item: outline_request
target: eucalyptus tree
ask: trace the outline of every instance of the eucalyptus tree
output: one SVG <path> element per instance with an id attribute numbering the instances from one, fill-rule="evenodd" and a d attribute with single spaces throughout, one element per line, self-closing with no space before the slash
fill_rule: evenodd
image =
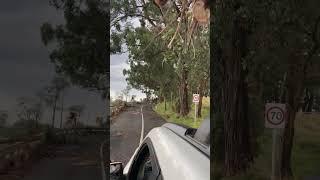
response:
<path id="1" fill-rule="evenodd" d="M 104 0 L 50 0 L 49 2 L 51 6 L 55 8 L 57 12 L 62 14 L 64 18 L 64 22 L 60 24 L 56 25 L 46 22 L 41 25 L 41 34 L 42 42 L 47 46 L 53 47 L 50 53 L 50 60 L 54 63 L 56 72 L 64 75 L 70 79 L 72 83 L 88 89 L 100 92 L 103 97 L 107 97 L 109 96 L 107 80 L 109 78 L 109 74 L 107 66 L 108 52 L 109 50 L 113 50 L 115 48 L 110 48 L 108 28 L 109 26 L 109 2 Z"/>
<path id="2" fill-rule="evenodd" d="M 196 34 L 202 29 L 208 28 L 206 25 L 199 27 L 200 21 L 198 18 L 199 13 L 194 13 L 194 7 L 200 3 L 203 11 L 202 16 L 208 20 L 208 9 L 203 8 L 204 4 L 198 1 L 192 4 L 191 1 L 169 1 L 164 3 L 164 4 L 151 1 L 113 1 L 112 3 L 111 18 L 112 24 L 114 27 L 112 33 L 115 38 L 111 43 L 122 43 L 130 41 L 125 45 L 130 46 L 135 46 L 135 50 L 141 51 L 138 53 L 134 52 L 129 49 L 129 53 L 136 54 L 129 58 L 139 58 L 144 54 L 153 55 L 153 58 L 160 59 L 159 61 L 163 64 L 167 63 L 173 66 L 177 84 L 175 89 L 177 89 L 179 109 L 179 113 L 183 116 L 187 115 L 190 107 L 188 101 L 190 101 L 188 90 L 188 78 L 190 69 L 192 68 L 193 54 L 191 50 L 189 50 L 189 45 L 193 43 L 193 37 L 197 35 L 201 36 L 201 34 Z M 149 31 L 145 34 L 145 38 L 149 37 L 148 43 L 145 41 L 135 41 L 136 44 L 132 44 L 131 40 L 127 36 L 128 32 L 142 33 L 144 31 Z M 128 22 L 128 18 L 134 18 L 139 20 L 141 26 L 132 31 L 135 28 Z M 151 90 L 155 90 L 159 93 L 164 94 L 158 90 L 163 89 L 170 83 L 165 82 L 158 85 L 150 83 L 151 85 L 156 86 Z M 141 81 L 145 80 L 150 82 L 151 80 L 142 76 Z M 149 52 L 155 49 L 151 47 L 156 47 L 157 51 Z M 145 91 L 151 91 L 147 87 Z M 203 47 L 195 47 L 199 49 Z"/>
<path id="3" fill-rule="evenodd" d="M 57 76 L 53 78 L 50 85 L 46 86 L 39 94 L 47 106 L 52 108 L 52 115 L 51 126 L 54 127 L 55 125 L 55 117 L 58 104 L 57 104 L 59 99 L 63 93 L 64 90 L 69 87 L 70 84 L 66 78 L 59 76 Z"/>
<path id="4" fill-rule="evenodd" d="M 244 171 L 248 168 L 253 159 L 253 144 L 254 135 L 248 112 L 249 103 L 255 96 L 262 102 L 277 102 L 286 103 L 288 108 L 287 122 L 283 134 L 281 164 L 281 175 L 283 179 L 292 179 L 291 159 L 294 131 L 294 120 L 311 65 L 318 63 L 319 45 L 319 25 L 320 21 L 318 9 L 320 3 L 312 0 L 306 1 L 283 1 L 279 2 L 271 1 L 254 1 L 226 0 L 222 2 L 214 1 L 211 39 L 213 50 L 214 67 L 217 73 L 213 72 L 215 82 L 221 83 L 222 87 L 214 87 L 218 90 L 214 94 L 223 98 L 217 99 L 222 105 L 222 109 L 214 108 L 223 113 L 224 139 L 224 167 L 225 175 L 234 175 Z"/>

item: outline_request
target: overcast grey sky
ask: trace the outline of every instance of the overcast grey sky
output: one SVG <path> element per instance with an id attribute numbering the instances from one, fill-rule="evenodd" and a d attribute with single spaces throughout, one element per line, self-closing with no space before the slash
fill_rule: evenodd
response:
<path id="1" fill-rule="evenodd" d="M 123 74 L 123 70 L 125 69 L 129 69 L 130 67 L 127 62 L 128 60 L 128 52 L 125 52 L 127 53 L 112 55 L 110 57 L 110 94 L 113 99 L 120 95 L 121 91 L 126 88 L 127 84 L 128 85 L 125 79 L 126 78 Z M 133 89 L 130 91 L 130 95 L 136 95 L 136 100 L 139 100 L 140 98 L 144 98 L 147 96 L 139 90 Z M 135 27 L 140 26 L 140 23 L 138 19 L 134 18 L 129 18 L 128 21 L 129 22 Z"/>
<path id="2" fill-rule="evenodd" d="M 51 23 L 63 23 L 62 13 L 49 6 L 49 0 L 30 0 L 26 1 L 16 0 L 1 0 L 0 3 L 0 86 L 0 110 L 6 110 L 10 112 L 9 117 L 10 123 L 16 119 L 14 108 L 16 104 L 16 98 L 23 96 L 32 96 L 38 90 L 49 84 L 50 81 L 55 74 L 53 64 L 50 63 L 49 54 L 49 50 L 42 44 L 40 36 L 40 28 L 41 24 L 47 21 Z M 86 121 L 89 114 L 92 123 L 95 123 L 95 116 L 100 115 L 105 115 L 105 104 L 100 95 L 77 87 L 73 87 L 68 90 L 66 101 L 66 106 L 77 104 L 84 104 L 87 110 L 80 121 Z M 43 121 L 47 121 L 52 110 L 48 110 Z"/>
<path id="3" fill-rule="evenodd" d="M 120 95 L 121 91 L 126 88 L 127 84 L 127 83 L 123 74 L 123 70 L 125 69 L 129 69 L 130 67 L 127 63 L 128 57 L 128 53 L 122 53 L 124 54 L 115 55 L 111 55 L 110 58 L 110 94 L 113 99 L 119 95 Z M 140 98 L 144 98 L 146 97 L 144 93 L 135 89 L 133 89 L 130 91 L 130 95 L 136 95 L 136 100 L 139 100 Z"/>

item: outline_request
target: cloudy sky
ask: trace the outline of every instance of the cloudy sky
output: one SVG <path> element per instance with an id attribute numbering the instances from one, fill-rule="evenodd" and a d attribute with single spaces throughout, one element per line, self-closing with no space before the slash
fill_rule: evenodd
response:
<path id="1" fill-rule="evenodd" d="M 128 53 L 122 53 L 124 54 L 111 55 L 110 58 L 110 94 L 113 99 L 114 99 L 119 96 L 122 90 L 126 88 L 127 84 L 125 77 L 123 74 L 123 70 L 126 69 L 130 69 L 130 67 L 127 62 L 128 60 Z M 138 100 L 141 98 L 146 98 L 145 94 L 138 90 L 134 89 L 133 88 L 130 92 L 130 96 L 132 95 L 136 95 L 136 100 Z M 138 19 L 130 18 L 128 20 L 129 24 L 130 23 L 135 27 L 139 26 L 140 24 Z"/>
<path id="2" fill-rule="evenodd" d="M 127 84 L 125 77 L 123 74 L 123 70 L 125 69 L 129 69 L 131 67 L 127 64 L 128 54 L 129 53 L 122 53 L 124 54 L 116 55 L 111 55 L 110 60 L 110 94 L 113 99 L 120 95 L 121 91 L 126 88 Z M 146 97 L 145 94 L 135 89 L 133 89 L 130 91 L 130 95 L 136 95 L 136 100 L 139 100 L 140 98 L 144 98 Z"/>
<path id="3" fill-rule="evenodd" d="M 41 24 L 47 21 L 54 24 L 63 22 L 63 18 L 60 12 L 49 6 L 49 0 L 30 0 L 26 1 L 16 0 L 1 0 L 0 3 L 0 87 L 0 110 L 6 110 L 10 112 L 9 117 L 10 124 L 16 119 L 15 112 L 16 99 L 23 96 L 27 97 L 32 96 L 40 89 L 47 85 L 55 74 L 53 64 L 50 63 L 49 56 L 49 50 L 42 44 L 40 36 L 40 28 Z M 86 111 L 80 121 L 86 121 L 89 116 L 90 122 L 94 123 L 97 115 L 105 115 L 105 104 L 100 95 L 77 87 L 73 87 L 68 90 L 65 100 L 66 107 L 77 104 L 84 104 L 86 107 Z M 44 121 L 48 121 L 51 112 L 48 108 Z"/>

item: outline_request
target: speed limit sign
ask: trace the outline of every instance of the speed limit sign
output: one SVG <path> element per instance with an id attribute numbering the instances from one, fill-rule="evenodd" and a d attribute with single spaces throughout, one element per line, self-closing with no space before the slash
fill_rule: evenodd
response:
<path id="1" fill-rule="evenodd" d="M 286 106 L 285 104 L 273 103 L 267 103 L 265 107 L 265 126 L 268 128 L 283 128 L 285 127 L 286 111 Z"/>
<path id="2" fill-rule="evenodd" d="M 195 103 L 199 103 L 200 96 L 198 95 L 200 94 L 193 94 L 193 102 Z"/>

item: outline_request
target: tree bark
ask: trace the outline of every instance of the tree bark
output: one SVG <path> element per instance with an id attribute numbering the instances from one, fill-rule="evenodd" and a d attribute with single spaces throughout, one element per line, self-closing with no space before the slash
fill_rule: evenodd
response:
<path id="1" fill-rule="evenodd" d="M 245 49 L 246 45 L 245 42 L 246 38 L 245 32 L 239 25 L 239 21 L 235 20 L 232 23 L 232 31 L 231 42 L 228 49 L 225 49 L 223 57 L 223 80 L 222 101 L 224 117 L 225 153 L 224 172 L 226 176 L 232 176 L 244 171 L 248 168 L 253 159 L 252 148 L 250 140 L 249 127 L 249 123 L 247 115 L 248 101 L 247 83 L 245 82 L 246 74 L 242 66 L 242 60 L 245 54 Z"/>
<path id="2" fill-rule="evenodd" d="M 281 162 L 280 168 L 281 178 L 284 180 L 291 180 L 293 177 L 291 166 L 291 159 L 293 142 L 294 134 L 294 123 L 296 115 L 299 105 L 303 92 L 303 86 L 305 77 L 304 68 L 298 63 L 290 64 L 288 76 L 287 99 L 286 97 L 287 105 L 287 120 L 284 131 L 282 137 L 282 150 L 280 164 Z"/>
<path id="3" fill-rule="evenodd" d="M 63 109 L 64 107 L 64 99 L 63 94 L 62 92 L 61 99 L 61 106 L 60 119 L 60 128 L 62 128 L 63 112 L 65 110 Z"/>
<path id="4" fill-rule="evenodd" d="M 52 118 L 52 128 L 54 128 L 55 120 L 55 115 L 57 102 L 58 96 L 57 94 L 54 101 L 53 111 Z"/>
<path id="5" fill-rule="evenodd" d="M 307 105 L 308 109 L 307 107 L 307 112 L 312 112 L 313 103 L 314 99 L 314 96 L 312 92 L 310 92 L 310 98 L 308 100 L 308 107 Z"/>
<path id="6" fill-rule="evenodd" d="M 206 80 L 201 80 L 201 82 L 200 82 L 198 90 L 199 94 L 199 99 L 200 97 L 197 110 L 197 117 L 202 117 L 202 112 L 201 114 L 202 108 L 202 104 L 204 92 L 204 84 Z"/>
<path id="7" fill-rule="evenodd" d="M 189 113 L 188 93 L 187 84 L 187 79 L 188 73 L 184 66 L 181 73 L 180 85 L 179 89 L 180 103 L 180 112 L 179 110 L 180 115 L 185 116 Z"/>

